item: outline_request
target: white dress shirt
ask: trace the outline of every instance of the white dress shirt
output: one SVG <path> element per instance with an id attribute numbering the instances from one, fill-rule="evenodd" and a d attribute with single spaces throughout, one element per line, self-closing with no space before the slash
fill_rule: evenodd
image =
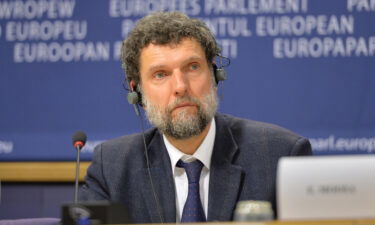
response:
<path id="1" fill-rule="evenodd" d="M 214 145 L 216 130 L 215 120 L 213 118 L 208 133 L 201 144 L 193 155 L 188 155 L 180 151 L 171 144 L 163 134 L 164 142 L 166 146 L 171 162 L 175 184 L 176 196 L 176 222 L 180 222 L 182 214 L 183 209 L 188 195 L 188 179 L 184 168 L 177 167 L 176 164 L 180 159 L 185 162 L 191 162 L 198 159 L 203 163 L 203 166 L 199 183 L 200 187 L 200 194 L 202 205 L 207 219 L 208 205 L 208 194 L 211 158 Z"/>

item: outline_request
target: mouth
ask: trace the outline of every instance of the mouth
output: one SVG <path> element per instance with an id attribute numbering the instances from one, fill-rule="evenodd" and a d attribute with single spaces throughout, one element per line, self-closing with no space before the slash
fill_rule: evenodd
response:
<path id="1" fill-rule="evenodd" d="M 197 105 L 193 103 L 187 102 L 179 104 L 173 108 L 173 110 L 180 109 L 188 107 L 197 107 Z"/>

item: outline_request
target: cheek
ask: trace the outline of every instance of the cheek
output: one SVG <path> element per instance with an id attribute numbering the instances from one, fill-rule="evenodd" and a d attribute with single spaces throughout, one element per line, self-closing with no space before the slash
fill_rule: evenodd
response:
<path id="1" fill-rule="evenodd" d="M 203 79 L 194 83 L 192 86 L 196 93 L 199 93 L 199 95 L 205 94 L 209 92 L 214 86 L 213 82 L 216 82 L 212 79 L 211 75 L 210 77 L 205 77 L 205 79 Z"/>
<path id="2" fill-rule="evenodd" d="M 168 104 L 168 100 L 169 92 L 166 88 L 162 87 L 149 87 L 147 91 L 148 100 L 155 105 L 160 107 L 164 107 Z"/>

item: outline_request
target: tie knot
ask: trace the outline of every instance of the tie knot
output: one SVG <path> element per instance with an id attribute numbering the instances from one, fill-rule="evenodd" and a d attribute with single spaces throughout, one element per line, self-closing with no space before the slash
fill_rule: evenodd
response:
<path id="1" fill-rule="evenodd" d="M 180 159 L 177 163 L 177 166 L 185 169 L 185 170 L 187 174 L 189 184 L 192 183 L 199 183 L 201 171 L 202 171 L 203 163 L 198 160 L 196 160 L 192 162 L 186 163 L 181 160 Z"/>

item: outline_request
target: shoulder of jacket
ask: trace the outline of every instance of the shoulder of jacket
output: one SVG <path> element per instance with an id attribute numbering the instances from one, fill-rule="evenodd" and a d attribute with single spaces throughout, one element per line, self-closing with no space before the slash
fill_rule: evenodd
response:
<path id="1" fill-rule="evenodd" d="M 218 114 L 216 118 L 220 121 L 225 123 L 227 127 L 231 130 L 235 136 L 241 133 L 241 137 L 243 135 L 256 136 L 260 135 L 262 136 L 266 135 L 267 136 L 271 136 L 275 138 L 286 138 L 294 140 L 294 141 L 302 137 L 301 136 L 290 130 L 277 125 L 265 122 L 257 121 L 245 118 L 241 118 L 226 114 Z"/>
<path id="2" fill-rule="evenodd" d="M 139 148 L 143 146 L 143 142 L 142 133 L 134 133 L 136 134 L 127 135 L 118 137 L 105 141 L 98 146 L 102 152 L 104 152 L 107 154 L 117 154 L 121 151 L 121 154 L 128 154 L 134 152 L 132 151 L 139 152 L 140 152 Z M 154 136 L 159 132 L 156 128 L 152 128 L 150 129 L 145 131 L 144 136 L 145 134 L 145 137 L 146 143 L 149 143 Z"/>

